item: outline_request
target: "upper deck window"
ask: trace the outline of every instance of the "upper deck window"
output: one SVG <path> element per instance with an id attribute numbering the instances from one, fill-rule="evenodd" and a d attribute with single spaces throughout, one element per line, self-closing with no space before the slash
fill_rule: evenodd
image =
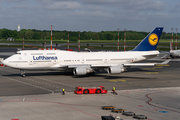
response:
<path id="1" fill-rule="evenodd" d="M 31 55 L 43 55 L 43 53 L 31 53 Z"/>
<path id="2" fill-rule="evenodd" d="M 56 53 L 47 53 L 47 55 L 56 55 Z"/>

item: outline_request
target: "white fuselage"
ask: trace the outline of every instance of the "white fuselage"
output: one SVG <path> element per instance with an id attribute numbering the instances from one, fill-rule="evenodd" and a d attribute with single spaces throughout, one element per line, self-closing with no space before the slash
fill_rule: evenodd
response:
<path id="1" fill-rule="evenodd" d="M 140 61 L 144 60 L 157 56 L 159 53 L 159 51 L 137 51 L 117 52 L 75 52 L 71 51 L 55 50 L 22 50 L 24 51 L 19 51 L 15 54 L 3 61 L 4 64 L 10 67 L 23 70 L 61 70 L 64 66 L 71 65 L 81 65 L 85 64 L 92 65 L 97 64 L 95 65 L 101 64 L 99 65 L 106 64 L 120 64 L 131 63 Z"/>
<path id="2" fill-rule="evenodd" d="M 175 57 L 179 57 L 180 55 L 180 50 L 171 50 L 170 52 L 170 56 L 171 55 Z"/>

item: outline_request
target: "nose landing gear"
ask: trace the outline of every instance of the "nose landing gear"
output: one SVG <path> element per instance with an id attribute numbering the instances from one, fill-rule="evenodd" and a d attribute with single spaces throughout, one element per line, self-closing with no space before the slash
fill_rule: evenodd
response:
<path id="1" fill-rule="evenodd" d="M 24 70 L 20 70 L 21 72 L 21 76 L 24 77 L 25 77 L 25 71 Z"/>

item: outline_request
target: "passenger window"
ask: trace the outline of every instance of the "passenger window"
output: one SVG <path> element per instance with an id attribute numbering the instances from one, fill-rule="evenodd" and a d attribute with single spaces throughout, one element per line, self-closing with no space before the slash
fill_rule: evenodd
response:
<path id="1" fill-rule="evenodd" d="M 82 91 L 82 89 L 77 90 L 80 91 Z"/>

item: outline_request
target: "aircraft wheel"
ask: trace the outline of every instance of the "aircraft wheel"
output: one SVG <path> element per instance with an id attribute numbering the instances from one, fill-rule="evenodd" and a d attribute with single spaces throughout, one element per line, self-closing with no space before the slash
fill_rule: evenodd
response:
<path id="1" fill-rule="evenodd" d="M 25 74 L 23 74 L 22 77 L 25 77 Z"/>

